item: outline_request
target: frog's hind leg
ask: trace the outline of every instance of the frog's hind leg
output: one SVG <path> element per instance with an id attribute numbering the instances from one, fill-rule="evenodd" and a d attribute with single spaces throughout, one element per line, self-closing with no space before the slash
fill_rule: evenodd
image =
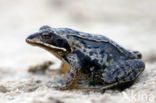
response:
<path id="1" fill-rule="evenodd" d="M 106 68 L 105 69 L 103 74 L 102 75 L 103 78 L 102 78 L 105 84 L 107 84 L 106 86 L 101 88 L 102 89 L 106 89 L 115 88 L 124 89 L 132 85 L 137 78 L 143 71 L 145 69 L 145 65 L 144 62 L 139 59 L 132 59 L 134 60 L 130 60 L 122 61 L 118 62 L 113 65 Z"/>

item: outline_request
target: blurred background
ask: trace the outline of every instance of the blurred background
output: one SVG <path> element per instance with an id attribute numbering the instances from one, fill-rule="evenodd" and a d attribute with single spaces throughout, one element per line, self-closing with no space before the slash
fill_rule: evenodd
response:
<path id="1" fill-rule="evenodd" d="M 155 36 L 156 30 L 156 14 L 155 10 L 156 10 L 155 0 L 0 0 L 0 58 L 1 64 L 0 62 L 0 67 L 22 67 L 27 66 L 34 63 L 32 62 L 37 62 L 53 58 L 57 59 L 52 56 L 43 50 L 39 48 L 34 48 L 30 46 L 25 43 L 25 38 L 32 33 L 36 31 L 43 25 L 49 25 L 53 27 L 67 27 L 78 30 L 91 33 L 103 34 L 110 38 L 114 40 L 123 46 L 129 49 L 135 50 L 139 50 L 144 53 L 149 52 L 156 50 L 155 46 L 156 34 Z"/>

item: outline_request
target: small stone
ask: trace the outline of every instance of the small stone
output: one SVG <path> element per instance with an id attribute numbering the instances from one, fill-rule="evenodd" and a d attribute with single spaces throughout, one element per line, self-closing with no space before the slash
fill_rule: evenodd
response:
<path id="1" fill-rule="evenodd" d="M 5 86 L 1 85 L 0 86 L 0 92 L 4 93 L 8 92 L 8 90 Z"/>

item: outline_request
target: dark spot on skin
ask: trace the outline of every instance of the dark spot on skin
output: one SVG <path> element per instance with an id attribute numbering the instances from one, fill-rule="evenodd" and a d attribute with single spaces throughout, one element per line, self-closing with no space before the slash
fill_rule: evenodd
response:
<path id="1" fill-rule="evenodd" d="M 71 37 L 67 35 L 68 36 L 66 36 L 68 40 L 69 38 Z"/>
<path id="2" fill-rule="evenodd" d="M 81 49 L 81 45 L 77 44 L 76 43 L 76 47 Z"/>
<path id="3" fill-rule="evenodd" d="M 87 50 L 83 49 L 84 52 L 87 52 L 85 51 Z"/>
<path id="4" fill-rule="evenodd" d="M 99 46 L 94 45 L 96 46 L 92 47 L 95 49 L 99 49 Z"/>
<path id="5" fill-rule="evenodd" d="M 90 49 L 92 48 L 91 45 L 88 45 L 87 48 Z"/>
<path id="6" fill-rule="evenodd" d="M 104 62 L 102 61 L 104 60 L 100 60 L 100 63 Z"/>
<path id="7" fill-rule="evenodd" d="M 80 35 L 80 32 L 76 31 L 73 32 L 77 35 Z"/>
<path id="8" fill-rule="evenodd" d="M 89 54 L 91 56 L 95 53 L 92 51 L 90 51 Z"/>
<path id="9" fill-rule="evenodd" d="M 104 55 L 105 51 L 103 50 L 101 50 L 100 53 L 102 55 Z"/>
<path id="10" fill-rule="evenodd" d="M 86 42 L 83 40 L 82 40 L 79 42 L 83 44 L 86 45 Z"/>
<path id="11" fill-rule="evenodd" d="M 77 49 L 75 48 L 77 47 L 73 47 L 73 50 Z"/>
<path id="12" fill-rule="evenodd" d="M 74 73 L 72 73 L 69 75 L 73 78 L 74 77 Z"/>

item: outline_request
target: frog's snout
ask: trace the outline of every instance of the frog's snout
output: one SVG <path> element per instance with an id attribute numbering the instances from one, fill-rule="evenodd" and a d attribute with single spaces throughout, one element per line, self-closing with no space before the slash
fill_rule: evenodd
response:
<path id="1" fill-rule="evenodd" d="M 39 33 L 33 33 L 35 34 L 31 34 L 31 35 L 27 37 L 25 41 L 28 43 L 30 43 L 35 42 L 40 40 L 39 37 Z"/>
<path id="2" fill-rule="evenodd" d="M 31 35 L 27 37 L 26 40 L 32 40 L 34 37 L 34 35 Z"/>
<path id="3" fill-rule="evenodd" d="M 35 36 L 32 35 L 28 36 L 25 40 L 29 45 L 30 43 L 34 38 L 34 37 Z"/>

